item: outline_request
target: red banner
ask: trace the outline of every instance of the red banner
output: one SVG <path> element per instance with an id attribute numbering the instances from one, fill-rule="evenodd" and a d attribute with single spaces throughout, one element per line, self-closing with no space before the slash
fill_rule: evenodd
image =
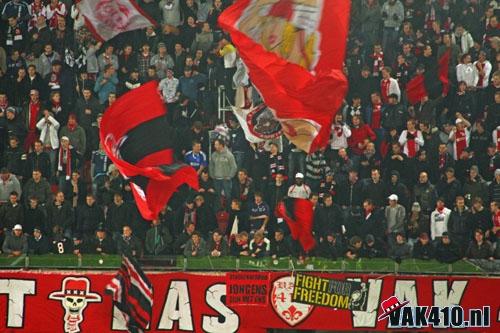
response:
<path id="1" fill-rule="evenodd" d="M 292 328 L 299 329 L 387 331 L 389 323 L 389 314 L 399 302 L 408 306 L 431 306 L 442 307 L 460 305 L 468 319 L 470 309 L 481 309 L 485 311 L 481 316 L 483 322 L 489 324 L 488 328 L 469 328 L 468 331 L 489 332 L 499 332 L 500 278 L 489 278 L 458 276 L 386 276 L 351 274 L 317 274 L 326 278 L 340 280 L 349 278 L 361 281 L 367 285 L 366 311 L 338 310 L 326 307 L 291 302 L 295 278 L 289 273 L 270 273 L 269 301 L 266 307 L 225 305 L 227 275 L 210 273 L 148 273 L 154 287 L 153 321 L 149 332 L 265 332 L 265 328 Z M 115 272 L 78 272 L 70 271 L 38 272 L 4 271 L 0 273 L 0 313 L 4 320 L 0 320 L 0 332 L 54 333 L 59 332 L 116 332 L 124 330 L 120 315 L 112 307 L 111 297 L 103 292 Z M 418 331 L 431 331 L 431 328 L 422 328 Z"/>

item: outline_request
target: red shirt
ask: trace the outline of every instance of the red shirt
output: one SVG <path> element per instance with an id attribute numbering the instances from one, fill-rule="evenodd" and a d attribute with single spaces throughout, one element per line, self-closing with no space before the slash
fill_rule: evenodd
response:
<path id="1" fill-rule="evenodd" d="M 382 105 L 380 104 L 376 105 L 373 105 L 372 107 L 371 126 L 369 126 L 373 129 L 377 129 L 381 128 L 381 111 Z"/>

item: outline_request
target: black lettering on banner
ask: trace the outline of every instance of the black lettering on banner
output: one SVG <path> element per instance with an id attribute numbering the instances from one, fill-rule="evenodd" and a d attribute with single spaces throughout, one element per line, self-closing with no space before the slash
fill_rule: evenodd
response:
<path id="1" fill-rule="evenodd" d="M 366 311 L 367 306 L 368 288 L 366 283 L 352 281 L 338 280 L 325 278 L 313 275 L 302 274 L 298 273 L 295 277 L 294 288 L 292 295 L 292 302 L 321 306 L 339 309 L 347 309 L 361 311 Z"/>

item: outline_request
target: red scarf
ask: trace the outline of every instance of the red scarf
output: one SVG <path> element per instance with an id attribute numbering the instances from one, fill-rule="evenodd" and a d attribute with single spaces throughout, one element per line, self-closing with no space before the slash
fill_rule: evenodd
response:
<path id="1" fill-rule="evenodd" d="M 384 66 L 383 56 L 384 56 L 383 52 L 379 52 L 381 53 L 374 53 L 371 55 L 370 56 L 373 60 L 373 66 L 372 73 L 374 77 L 378 77 L 380 73 L 380 72 Z"/>
<path id="2" fill-rule="evenodd" d="M 440 154 L 439 157 L 439 169 L 443 169 L 445 165 L 446 161 L 446 154 Z"/>
<path id="3" fill-rule="evenodd" d="M 343 134 L 343 128 L 340 124 L 340 127 L 339 125 L 335 125 L 334 127 L 334 131 L 337 136 L 337 137 L 341 137 Z"/>
<path id="4" fill-rule="evenodd" d="M 497 133 L 497 137 L 496 141 L 497 151 L 500 151 L 500 129 L 497 128 L 496 133 Z"/>
<path id="5" fill-rule="evenodd" d="M 377 129 L 381 128 L 381 111 L 382 105 L 380 105 L 382 104 L 372 105 L 371 129 Z"/>
<path id="6" fill-rule="evenodd" d="M 29 126 L 28 130 L 33 131 L 37 130 L 36 129 L 36 125 L 40 108 L 40 102 L 34 103 L 30 102 L 29 107 Z"/>
<path id="7" fill-rule="evenodd" d="M 74 124 L 69 124 L 68 122 L 67 126 L 70 132 L 76 131 L 74 130 L 76 129 L 78 125 L 76 121 L 75 122 Z"/>
<path id="8" fill-rule="evenodd" d="M 443 214 L 444 210 L 445 207 L 439 208 L 440 207 L 436 207 L 436 209 L 439 214 Z"/>
<path id="9" fill-rule="evenodd" d="M 484 68 L 484 64 L 483 64 L 478 61 L 477 63 L 476 61 L 476 67 L 478 71 L 479 80 L 478 81 L 476 86 L 480 88 L 484 87 L 483 86 L 484 74 L 479 74 Z"/>
<path id="10" fill-rule="evenodd" d="M 411 158 L 412 158 L 416 156 L 417 146 L 415 139 L 417 135 L 417 131 L 416 130 L 412 132 L 408 131 L 407 130 L 407 134 L 411 134 L 415 137 L 412 139 L 408 139 L 407 142 L 408 157 Z"/>
<path id="11" fill-rule="evenodd" d="M 467 147 L 466 134 L 465 130 L 464 129 L 460 130 L 457 129 L 455 136 L 456 156 L 457 160 L 460 156 L 462 151 Z"/>
<path id="12" fill-rule="evenodd" d="M 389 90 L 391 82 L 390 79 L 383 79 L 381 82 L 381 94 L 382 100 L 385 104 L 386 103 L 388 102 Z"/>
<path id="13" fill-rule="evenodd" d="M 70 180 L 72 171 L 71 168 L 71 151 L 69 145 L 68 148 L 64 149 L 62 145 L 61 145 L 59 149 L 59 154 L 58 171 L 63 171 L 64 154 L 66 154 L 67 159 L 66 162 L 66 171 L 65 169 L 66 176 L 66 180 Z"/>

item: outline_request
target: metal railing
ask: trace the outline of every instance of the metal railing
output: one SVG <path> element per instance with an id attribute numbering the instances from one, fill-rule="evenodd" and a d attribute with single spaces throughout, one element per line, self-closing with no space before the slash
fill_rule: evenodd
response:
<path id="1" fill-rule="evenodd" d="M 487 260 L 460 260 L 452 264 L 442 263 L 432 260 L 405 259 L 399 263 L 389 259 L 360 259 L 354 260 L 344 259 L 332 260 L 318 257 L 310 258 L 303 262 L 291 257 L 275 259 L 269 258 L 257 259 L 249 257 L 212 257 L 188 258 L 181 256 L 146 256 L 140 259 L 141 263 L 145 270 L 176 271 L 232 271 L 247 270 L 270 271 L 304 271 L 327 272 L 401 274 L 482 275 L 500 275 L 500 260 L 491 261 Z M 37 256 L 33 255 L 14 257 L 0 256 L 0 269 L 64 269 L 113 270 L 119 267 L 121 263 L 121 257 L 117 255 L 50 255 Z"/>

